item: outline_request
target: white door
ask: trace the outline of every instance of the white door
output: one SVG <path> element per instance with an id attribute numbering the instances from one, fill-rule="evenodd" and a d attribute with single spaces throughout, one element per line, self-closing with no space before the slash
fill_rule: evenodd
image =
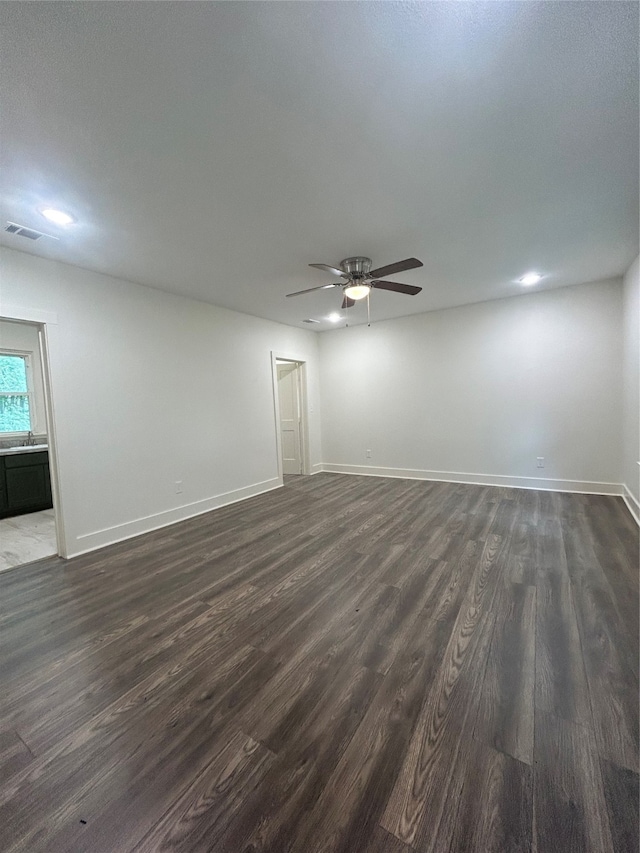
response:
<path id="1" fill-rule="evenodd" d="M 302 461 L 300 431 L 300 396 L 298 366 L 296 363 L 277 363 L 277 369 L 282 458 L 283 466 L 283 474 L 302 474 Z"/>

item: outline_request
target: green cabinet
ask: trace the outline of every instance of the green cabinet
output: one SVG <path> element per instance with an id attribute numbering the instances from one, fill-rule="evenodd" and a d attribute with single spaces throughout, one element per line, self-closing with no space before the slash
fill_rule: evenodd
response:
<path id="1" fill-rule="evenodd" d="M 7 516 L 8 503 L 4 473 L 4 461 L 2 457 L 0 457 L 0 518 Z"/>
<path id="2" fill-rule="evenodd" d="M 38 452 L 14 453 L 0 456 L 0 517 L 5 517 L 52 508 L 52 501 L 47 450 Z"/>

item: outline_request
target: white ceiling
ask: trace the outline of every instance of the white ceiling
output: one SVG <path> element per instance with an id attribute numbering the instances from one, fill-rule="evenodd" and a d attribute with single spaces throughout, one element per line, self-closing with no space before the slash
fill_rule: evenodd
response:
<path id="1" fill-rule="evenodd" d="M 531 268 L 546 274 L 540 286 L 558 287 L 622 274 L 638 252 L 638 4 L 623 2 L 394 2 L 0 3 L 2 30 L 3 174 L 0 198 L 2 222 L 9 220 L 60 235 L 59 242 L 43 239 L 35 243 L 1 232 L 4 245 L 297 326 L 307 317 L 323 318 L 341 303 L 336 289 L 285 300 L 285 293 L 335 280 L 307 266 L 311 261 L 335 264 L 351 254 L 369 255 L 375 267 L 416 255 L 425 266 L 391 278 L 425 288 L 416 298 L 376 291 L 370 300 L 374 320 L 521 293 L 516 279 Z M 71 211 L 79 221 L 65 230 L 48 224 L 36 210 L 45 203 Z"/>

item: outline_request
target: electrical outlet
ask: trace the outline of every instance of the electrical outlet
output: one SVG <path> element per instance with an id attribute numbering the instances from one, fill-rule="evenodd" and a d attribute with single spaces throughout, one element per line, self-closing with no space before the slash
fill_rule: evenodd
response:
<path id="1" fill-rule="evenodd" d="M 368 448 L 365 452 L 366 459 L 367 458 L 371 458 L 372 454 L 372 451 L 369 449 Z"/>
<path id="2" fill-rule="evenodd" d="M 176 481 L 175 484 L 176 494 L 182 494 L 183 492 L 183 486 L 182 481 Z"/>
<path id="3" fill-rule="evenodd" d="M 544 468 L 545 466 L 545 462 L 544 457 L 537 457 L 537 468 Z"/>

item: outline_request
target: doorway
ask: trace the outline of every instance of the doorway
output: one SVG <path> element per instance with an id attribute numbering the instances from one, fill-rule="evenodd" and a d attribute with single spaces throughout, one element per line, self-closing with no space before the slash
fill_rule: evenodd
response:
<path id="1" fill-rule="evenodd" d="M 306 366 L 304 362 L 293 359 L 273 355 L 274 389 L 279 477 L 304 475 L 309 473 L 307 420 L 306 415 Z"/>
<path id="2" fill-rule="evenodd" d="M 56 477 L 52 475 L 53 450 L 49 376 L 45 324 L 0 316 L 0 398 L 0 540 L 0 571 L 60 554 L 59 518 L 54 508 L 58 502 L 54 497 Z"/>

